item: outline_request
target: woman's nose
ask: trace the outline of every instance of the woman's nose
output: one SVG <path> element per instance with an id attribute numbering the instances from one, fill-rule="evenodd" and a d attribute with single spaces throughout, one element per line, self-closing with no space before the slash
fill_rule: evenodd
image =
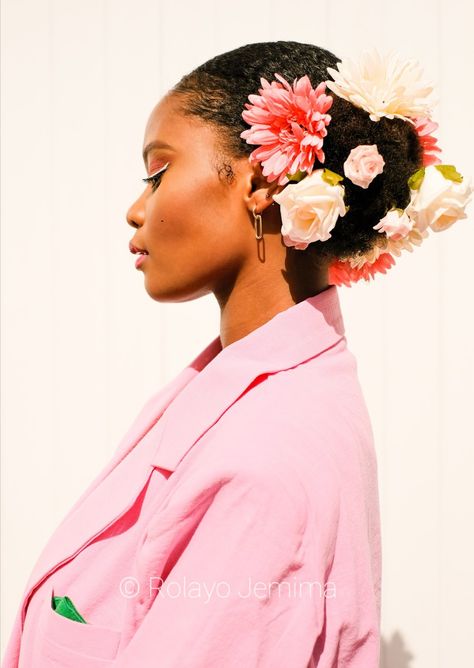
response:
<path id="1" fill-rule="evenodd" d="M 134 228 L 137 228 L 143 225 L 144 221 L 144 208 L 141 202 L 142 198 L 140 197 L 131 205 L 126 214 L 126 219 L 128 224 Z"/>

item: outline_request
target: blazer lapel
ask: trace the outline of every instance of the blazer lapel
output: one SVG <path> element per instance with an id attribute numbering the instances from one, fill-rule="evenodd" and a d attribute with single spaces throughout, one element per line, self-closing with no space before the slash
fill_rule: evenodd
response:
<path id="1" fill-rule="evenodd" d="M 147 401 L 120 442 L 112 458 L 72 507 L 53 533 L 32 570 L 24 592 L 21 620 L 23 626 L 28 598 L 34 589 L 53 571 L 79 551 L 131 507 L 146 483 L 151 469 L 146 461 L 143 461 L 143 450 L 137 451 L 133 449 L 140 440 L 144 449 L 148 448 L 151 454 L 156 440 L 156 432 L 153 428 L 169 404 L 185 385 L 191 381 L 221 348 L 219 336 L 217 337 L 169 383 Z M 126 467 L 117 467 L 126 456 L 130 457 Z"/>
<path id="2" fill-rule="evenodd" d="M 174 472 L 179 463 L 200 437 L 248 390 L 268 375 L 297 365 L 319 354 L 342 339 L 345 331 L 336 285 L 279 313 L 260 327 L 221 350 L 191 383 L 186 386 L 167 410 L 163 427 L 152 461 L 151 465 Z"/>

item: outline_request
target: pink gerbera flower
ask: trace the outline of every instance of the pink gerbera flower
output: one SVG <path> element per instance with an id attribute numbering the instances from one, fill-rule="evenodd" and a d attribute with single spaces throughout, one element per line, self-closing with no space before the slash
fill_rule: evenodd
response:
<path id="1" fill-rule="evenodd" d="M 441 152 L 441 148 L 437 144 L 437 139 L 431 133 L 438 129 L 438 124 L 427 117 L 421 117 L 419 118 L 414 118 L 415 128 L 417 132 L 419 140 L 422 146 L 423 152 L 423 166 L 432 165 L 441 163 L 441 159 L 435 154 Z"/>
<path id="2" fill-rule="evenodd" d="M 377 259 L 372 263 L 366 262 L 361 268 L 352 268 L 349 262 L 337 260 L 330 264 L 328 272 L 328 279 L 329 283 L 339 286 L 343 284 L 350 288 L 352 283 L 356 282 L 362 279 L 369 281 L 378 272 L 385 274 L 390 267 L 395 264 L 395 260 L 390 253 L 381 253 Z"/>
<path id="3" fill-rule="evenodd" d="M 293 87 L 279 74 L 275 72 L 275 76 L 282 84 L 276 81 L 268 82 L 264 77 L 260 79 L 262 87 L 259 91 L 260 95 L 252 94 L 248 96 L 250 103 L 245 103 L 246 110 L 242 111 L 242 118 L 252 126 L 239 135 L 249 143 L 261 145 L 250 154 L 249 161 L 256 163 L 261 162 L 263 175 L 271 182 L 278 180 L 278 185 L 285 185 L 289 180 L 286 174 L 294 174 L 299 171 L 311 174 L 316 157 L 323 164 L 325 157 L 322 149 L 324 137 L 328 134 L 326 128 L 332 117 L 325 112 L 332 106 L 333 98 L 325 94 L 326 82 L 321 82 L 314 90 L 307 75 L 293 81 Z"/>

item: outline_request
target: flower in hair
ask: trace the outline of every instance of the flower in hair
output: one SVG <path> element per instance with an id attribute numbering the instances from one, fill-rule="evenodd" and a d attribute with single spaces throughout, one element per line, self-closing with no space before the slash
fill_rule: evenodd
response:
<path id="1" fill-rule="evenodd" d="M 419 246 L 428 235 L 428 231 L 421 232 L 414 227 L 402 236 L 394 235 L 389 237 L 385 237 L 385 241 L 381 243 L 377 243 L 365 253 L 359 253 L 355 256 L 344 261 L 351 270 L 361 270 L 366 265 L 366 269 L 358 276 L 361 278 L 368 273 L 372 275 L 379 270 L 377 261 L 381 255 L 401 256 L 401 250 L 413 251 L 413 245 Z M 381 262 L 384 268 L 388 268 L 387 262 L 388 258 L 383 258 Z M 355 278 L 356 274 L 351 274 Z M 383 230 L 378 231 L 383 233 Z"/>
<path id="2" fill-rule="evenodd" d="M 327 113 L 334 101 L 334 97 L 326 93 L 326 88 L 366 112 L 372 121 L 397 118 L 412 123 L 421 151 L 420 167 L 408 179 L 410 198 L 407 207 L 399 208 L 395 202 L 373 228 L 379 232 L 368 249 L 343 259 L 335 258 L 329 266 L 329 283 L 348 285 L 362 279 L 368 281 L 378 273 L 386 273 L 403 250 L 411 251 L 428 237 L 429 231 L 442 231 L 466 216 L 465 210 L 474 190 L 470 181 L 465 181 L 453 165 L 442 164 L 439 155 L 441 150 L 433 133 L 439 126 L 431 118 L 431 107 L 435 102 L 428 99 L 433 89 L 432 84 L 421 81 L 422 70 L 416 61 L 400 59 L 396 54 L 381 55 L 374 49 L 363 54 L 358 62 L 346 59 L 337 63 L 337 69 L 326 68 L 333 80 L 322 81 L 314 90 L 308 75 L 296 78 L 291 86 L 280 74 L 275 73 L 276 80 L 269 82 L 262 77 L 259 95 L 250 95 L 241 116 L 251 127 L 240 134 L 241 138 L 258 146 L 249 156 L 250 163 L 259 163 L 268 182 L 287 186 L 272 198 L 279 204 L 282 223 L 281 232 L 285 245 L 303 251 L 311 242 L 328 240 L 335 225 L 350 209 L 345 203 L 344 177 L 364 190 L 388 167 L 376 144 L 360 144 L 351 149 L 340 169 L 344 176 L 317 165 L 325 162 L 323 145 L 332 116 Z M 334 133 L 335 154 L 331 157 L 331 166 L 340 164 L 342 147 L 338 145 L 338 129 L 332 123 L 328 133 Z M 402 154 L 394 159 L 393 172 L 404 158 Z M 355 218 L 347 227 L 349 231 L 360 222 Z M 362 215 L 360 225 L 366 224 Z"/>
<path id="3" fill-rule="evenodd" d="M 437 144 L 437 139 L 432 134 L 438 127 L 438 123 L 435 122 L 428 118 L 415 118 L 414 121 L 416 130 L 423 152 L 423 166 L 435 164 L 440 164 L 441 160 L 437 153 L 441 152 L 441 148 Z"/>
<path id="4" fill-rule="evenodd" d="M 369 186 L 372 181 L 378 174 L 382 173 L 385 162 L 383 158 L 378 151 L 376 144 L 370 145 L 363 145 L 361 144 L 352 149 L 343 166 L 345 176 L 356 185 L 365 189 Z"/>
<path id="5" fill-rule="evenodd" d="M 389 268 L 395 264 L 395 260 L 391 254 L 387 252 L 383 252 L 378 255 L 377 259 L 372 262 L 365 262 L 359 267 L 353 268 L 348 261 L 335 260 L 329 267 L 328 272 L 328 280 L 329 284 L 338 285 L 338 286 L 343 284 L 350 288 L 352 283 L 356 282 L 362 279 L 369 281 L 379 272 L 385 274 Z"/>
<path id="6" fill-rule="evenodd" d="M 260 145 L 249 156 L 250 162 L 261 163 L 263 174 L 270 183 L 278 179 L 279 186 L 288 183 L 292 175 L 298 172 L 304 172 L 310 175 L 313 170 L 315 159 L 322 163 L 324 162 L 323 142 L 327 132 L 326 128 L 332 117 L 326 113 L 332 104 L 334 98 L 325 94 L 326 84 L 322 81 L 314 90 L 307 75 L 294 80 L 292 87 L 280 74 L 275 73 L 276 81 L 268 82 L 264 77 L 260 79 L 262 87 L 259 91 L 260 95 L 252 94 L 248 96 L 250 103 L 245 103 L 246 110 L 242 111 L 242 118 L 252 126 L 241 133 L 240 137 L 246 139 L 247 143 Z"/>
<path id="7" fill-rule="evenodd" d="M 378 122 L 383 115 L 391 119 L 395 117 L 413 122 L 412 117 L 430 117 L 432 112 L 431 107 L 433 103 L 426 99 L 433 89 L 433 84 L 420 81 L 422 70 L 416 61 L 399 59 L 393 52 L 381 56 L 374 47 L 371 52 L 365 51 L 358 62 L 349 59 L 345 59 L 337 63 L 337 69 L 326 67 L 333 80 L 326 81 L 327 87 L 336 94 L 368 112 L 371 120 Z"/>
<path id="8" fill-rule="evenodd" d="M 413 251 L 414 246 L 419 246 L 429 235 L 429 230 L 437 232 L 445 230 L 458 220 L 466 218 L 465 208 L 471 200 L 474 189 L 471 180 L 465 181 L 453 165 L 438 164 L 420 168 L 408 180 L 411 194 L 410 202 L 405 209 L 394 208 L 389 210 L 374 228 L 385 235 L 385 243 L 377 243 L 368 251 L 342 261 L 338 260 L 332 262 L 329 268 L 329 282 L 338 285 L 343 284 L 347 286 L 363 278 L 368 281 L 378 272 L 386 273 L 387 269 L 395 263 L 394 256 L 400 256 L 402 251 Z"/>
<path id="9" fill-rule="evenodd" d="M 457 171 L 453 165 L 430 165 L 415 172 L 409 180 L 411 199 L 406 209 L 407 215 L 414 220 L 414 226 L 422 232 L 428 227 L 437 232 L 445 230 L 458 220 L 466 218 L 465 208 L 472 198 L 473 188 L 471 180 L 464 180 L 462 175 Z"/>
<path id="10" fill-rule="evenodd" d="M 373 228 L 377 230 L 381 233 L 385 233 L 387 237 L 395 240 L 407 236 L 413 226 L 413 220 L 409 218 L 409 217 L 404 209 L 394 208 L 389 210 L 386 214 Z"/>
<path id="11" fill-rule="evenodd" d="M 404 236 L 398 237 L 396 238 L 390 237 L 387 242 L 386 251 L 391 253 L 392 255 L 401 256 L 401 251 L 405 250 L 411 252 L 413 251 L 414 246 L 420 246 L 421 244 L 429 235 L 428 229 L 421 231 L 414 227 Z"/>
<path id="12" fill-rule="evenodd" d="M 319 169 L 296 183 L 290 183 L 280 193 L 273 195 L 273 199 L 280 205 L 282 222 L 281 232 L 285 246 L 292 246 L 299 250 L 304 250 L 311 243 L 315 241 L 324 241 L 331 237 L 330 232 L 334 227 L 338 218 L 344 216 L 346 212 L 344 201 L 344 187 L 337 182 L 343 178 L 327 169 Z"/>

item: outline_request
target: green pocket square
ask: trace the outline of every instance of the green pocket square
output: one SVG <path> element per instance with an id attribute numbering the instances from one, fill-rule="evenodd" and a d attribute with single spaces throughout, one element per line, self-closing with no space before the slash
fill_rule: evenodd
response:
<path id="1" fill-rule="evenodd" d="M 51 603 L 53 609 L 59 614 L 75 621 L 83 623 L 87 623 L 77 610 L 74 605 L 72 601 L 69 597 L 65 596 L 53 596 Z"/>

